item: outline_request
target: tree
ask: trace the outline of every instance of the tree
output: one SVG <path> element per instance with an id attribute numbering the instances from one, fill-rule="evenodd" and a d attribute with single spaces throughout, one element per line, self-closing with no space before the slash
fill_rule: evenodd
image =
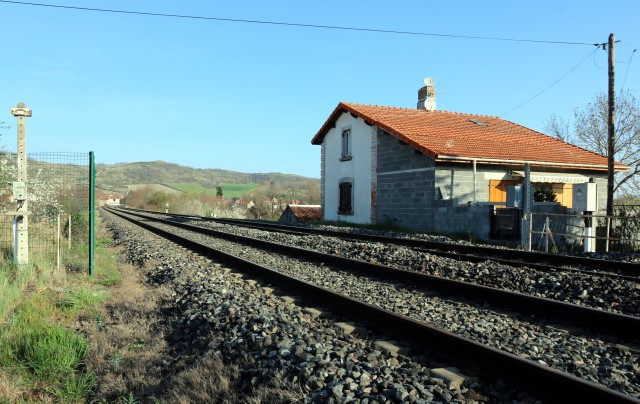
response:
<path id="1" fill-rule="evenodd" d="M 616 105 L 614 126 L 616 139 L 614 156 L 616 161 L 629 166 L 629 171 L 615 174 L 614 185 L 614 192 L 619 196 L 636 195 L 640 194 L 640 105 L 634 91 L 629 90 L 619 91 L 616 97 Z M 573 123 L 554 114 L 550 116 L 545 126 L 545 131 L 551 135 L 563 141 L 572 143 L 583 148 L 606 156 L 608 151 L 608 130 L 607 126 L 608 108 L 608 98 L 606 94 L 600 93 L 582 109 L 575 108 Z"/>
<path id="2" fill-rule="evenodd" d="M 223 192 L 221 187 L 219 186 L 217 186 L 216 189 L 216 196 L 220 198 L 224 197 L 223 196 Z"/>
<path id="3" fill-rule="evenodd" d="M 538 187 L 538 188 L 534 193 L 534 201 L 539 202 L 556 202 L 557 196 L 551 189 L 549 189 L 542 187 Z"/>
<path id="4" fill-rule="evenodd" d="M 319 181 L 315 181 L 307 180 L 304 184 L 304 188 L 306 192 L 307 203 L 311 205 L 321 205 L 320 194 L 320 185 Z"/>

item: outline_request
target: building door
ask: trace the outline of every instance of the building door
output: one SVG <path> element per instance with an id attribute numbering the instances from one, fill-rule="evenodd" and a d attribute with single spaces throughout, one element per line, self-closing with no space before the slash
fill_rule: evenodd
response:
<path id="1" fill-rule="evenodd" d="M 490 238 L 498 240 L 520 240 L 521 236 L 520 232 L 522 215 L 521 210 L 517 208 L 506 208 L 493 210 L 491 218 L 491 229 Z"/>
<path id="2" fill-rule="evenodd" d="M 489 180 L 489 202 L 502 203 L 495 206 L 498 208 L 502 208 L 506 207 L 507 193 L 507 187 L 516 185 L 516 180 Z"/>

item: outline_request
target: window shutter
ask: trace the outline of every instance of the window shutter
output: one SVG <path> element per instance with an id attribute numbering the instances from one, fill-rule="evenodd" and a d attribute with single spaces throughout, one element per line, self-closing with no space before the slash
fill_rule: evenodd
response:
<path id="1" fill-rule="evenodd" d="M 339 184 L 339 213 L 352 213 L 352 184 L 348 182 L 344 182 Z"/>

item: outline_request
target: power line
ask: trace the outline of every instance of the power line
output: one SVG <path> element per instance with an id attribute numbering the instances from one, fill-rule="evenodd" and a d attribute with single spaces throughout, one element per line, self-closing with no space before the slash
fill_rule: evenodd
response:
<path id="1" fill-rule="evenodd" d="M 544 89 L 532 97 L 520 104 L 508 111 L 498 116 L 501 117 L 510 113 L 531 101 L 536 98 L 540 95 L 548 90 L 559 82 L 571 73 L 576 69 L 589 58 L 593 54 L 601 47 L 600 43 L 595 49 L 584 58 L 576 65 L 565 74 L 552 83 Z"/>
<path id="2" fill-rule="evenodd" d="M 484 40 L 515 42 L 550 44 L 577 45 L 600 46 L 600 44 L 594 43 L 524 39 L 497 37 L 492 37 L 461 35 L 407 31 L 390 30 L 370 28 L 339 26 L 298 23 L 292 23 L 276 21 L 256 20 L 201 16 L 146 12 L 126 10 L 104 9 L 61 5 L 5 0 L 0 0 L 0 3 L 5 3 L 32 6 L 84 11 L 136 15 L 188 19 L 218 21 L 240 23 L 258 24 L 293 27 L 354 31 L 389 34 L 442 37 L 448 38 Z"/>
<path id="3" fill-rule="evenodd" d="M 634 49 L 631 54 L 628 64 L 624 79 L 621 87 L 621 91 L 624 88 L 627 78 L 628 73 L 630 68 L 632 59 L 637 49 Z"/>
<path id="4" fill-rule="evenodd" d="M 640 47 L 640 45 L 636 45 L 625 41 L 620 41 L 620 45 L 621 44 L 632 47 L 636 48 Z"/>

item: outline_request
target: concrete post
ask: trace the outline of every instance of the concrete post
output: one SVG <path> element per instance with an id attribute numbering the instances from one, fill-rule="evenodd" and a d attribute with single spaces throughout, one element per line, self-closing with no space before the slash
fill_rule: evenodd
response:
<path id="1" fill-rule="evenodd" d="M 26 136 L 26 118 L 32 116 L 32 111 L 26 107 L 25 103 L 19 103 L 16 108 L 12 108 L 11 112 L 17 119 L 17 181 L 13 184 L 14 198 L 17 204 L 15 215 L 16 231 L 16 239 L 14 257 L 18 265 L 23 265 L 28 263 L 28 221 L 27 182 L 27 159 Z"/>
<path id="2" fill-rule="evenodd" d="M 523 186 L 523 198 L 522 205 L 523 213 L 521 225 L 521 245 L 524 250 L 531 251 L 531 239 L 532 237 L 531 232 L 533 217 L 532 219 L 531 206 L 531 194 L 530 173 L 531 171 L 529 163 L 525 163 L 524 179 Z"/>

